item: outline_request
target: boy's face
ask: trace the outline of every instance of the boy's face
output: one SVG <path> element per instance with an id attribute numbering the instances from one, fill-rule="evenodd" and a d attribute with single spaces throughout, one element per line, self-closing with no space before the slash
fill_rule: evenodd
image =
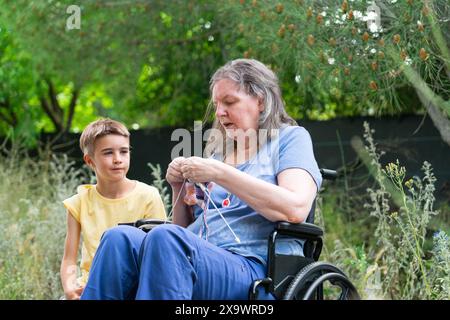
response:
<path id="1" fill-rule="evenodd" d="M 119 135 L 109 134 L 111 135 L 106 135 L 97 139 L 94 144 L 94 149 L 93 156 L 86 154 L 84 157 L 85 162 L 96 172 L 97 180 L 101 179 L 105 181 L 118 181 L 125 178 L 129 168 L 130 162 L 130 153 L 129 138 Z"/>

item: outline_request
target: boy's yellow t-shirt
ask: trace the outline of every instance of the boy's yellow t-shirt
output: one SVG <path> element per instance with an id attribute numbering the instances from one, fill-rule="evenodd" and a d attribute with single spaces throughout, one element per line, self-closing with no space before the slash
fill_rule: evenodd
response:
<path id="1" fill-rule="evenodd" d="M 166 219 L 166 214 L 163 202 L 157 189 L 142 182 L 136 181 L 136 185 L 134 189 L 123 198 L 115 199 L 104 198 L 96 189 L 95 185 L 82 185 L 77 188 L 77 194 L 63 201 L 64 206 L 81 225 L 82 245 L 81 268 L 81 276 L 78 280 L 80 284 L 84 286 L 87 281 L 90 268 L 96 251 L 99 245 L 102 234 L 108 229 L 122 223 L 133 222 L 139 219 L 146 218 L 151 218 Z"/>

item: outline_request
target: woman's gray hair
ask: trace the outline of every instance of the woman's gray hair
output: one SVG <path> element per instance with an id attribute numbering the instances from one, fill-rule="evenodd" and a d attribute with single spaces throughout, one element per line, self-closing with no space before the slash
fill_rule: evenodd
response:
<path id="1" fill-rule="evenodd" d="M 210 81 L 210 88 L 211 100 L 207 109 L 204 121 L 208 119 L 214 111 L 214 107 L 212 99 L 212 91 L 217 82 L 224 79 L 228 79 L 234 82 L 239 86 L 239 90 L 243 90 L 247 94 L 257 98 L 263 102 L 264 108 L 260 115 L 259 124 L 259 129 L 265 129 L 269 136 L 267 137 L 269 140 L 274 129 L 279 129 L 286 125 L 297 125 L 296 121 L 287 114 L 279 85 L 278 79 L 274 72 L 262 63 L 253 59 L 237 59 L 229 62 L 217 70 L 212 77 Z M 220 143 L 223 145 L 227 136 L 224 130 L 216 118 L 211 129 L 218 129 L 222 134 L 222 141 L 218 141 L 214 134 L 215 130 L 212 130 L 205 149 L 210 151 L 205 153 L 208 156 L 216 150 Z"/>

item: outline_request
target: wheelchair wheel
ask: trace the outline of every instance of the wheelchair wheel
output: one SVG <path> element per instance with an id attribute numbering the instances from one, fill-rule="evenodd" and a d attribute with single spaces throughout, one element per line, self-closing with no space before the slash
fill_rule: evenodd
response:
<path id="1" fill-rule="evenodd" d="M 297 274 L 290 284 L 283 298 L 285 300 L 298 300 L 323 299 L 323 284 L 328 281 L 334 286 L 339 288 L 340 295 L 339 295 L 338 300 L 355 300 L 360 299 L 356 289 L 343 272 L 338 268 L 331 264 L 324 262 L 315 262 L 308 265 Z"/>

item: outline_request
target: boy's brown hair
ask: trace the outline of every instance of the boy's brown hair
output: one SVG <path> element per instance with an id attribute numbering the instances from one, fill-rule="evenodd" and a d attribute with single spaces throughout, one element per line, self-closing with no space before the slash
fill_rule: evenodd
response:
<path id="1" fill-rule="evenodd" d="M 94 121 L 87 125 L 83 131 L 80 137 L 80 147 L 84 155 L 86 154 L 93 155 L 94 149 L 95 140 L 103 136 L 111 134 L 120 135 L 129 138 L 130 134 L 127 128 L 121 123 L 117 121 L 107 118 Z"/>

